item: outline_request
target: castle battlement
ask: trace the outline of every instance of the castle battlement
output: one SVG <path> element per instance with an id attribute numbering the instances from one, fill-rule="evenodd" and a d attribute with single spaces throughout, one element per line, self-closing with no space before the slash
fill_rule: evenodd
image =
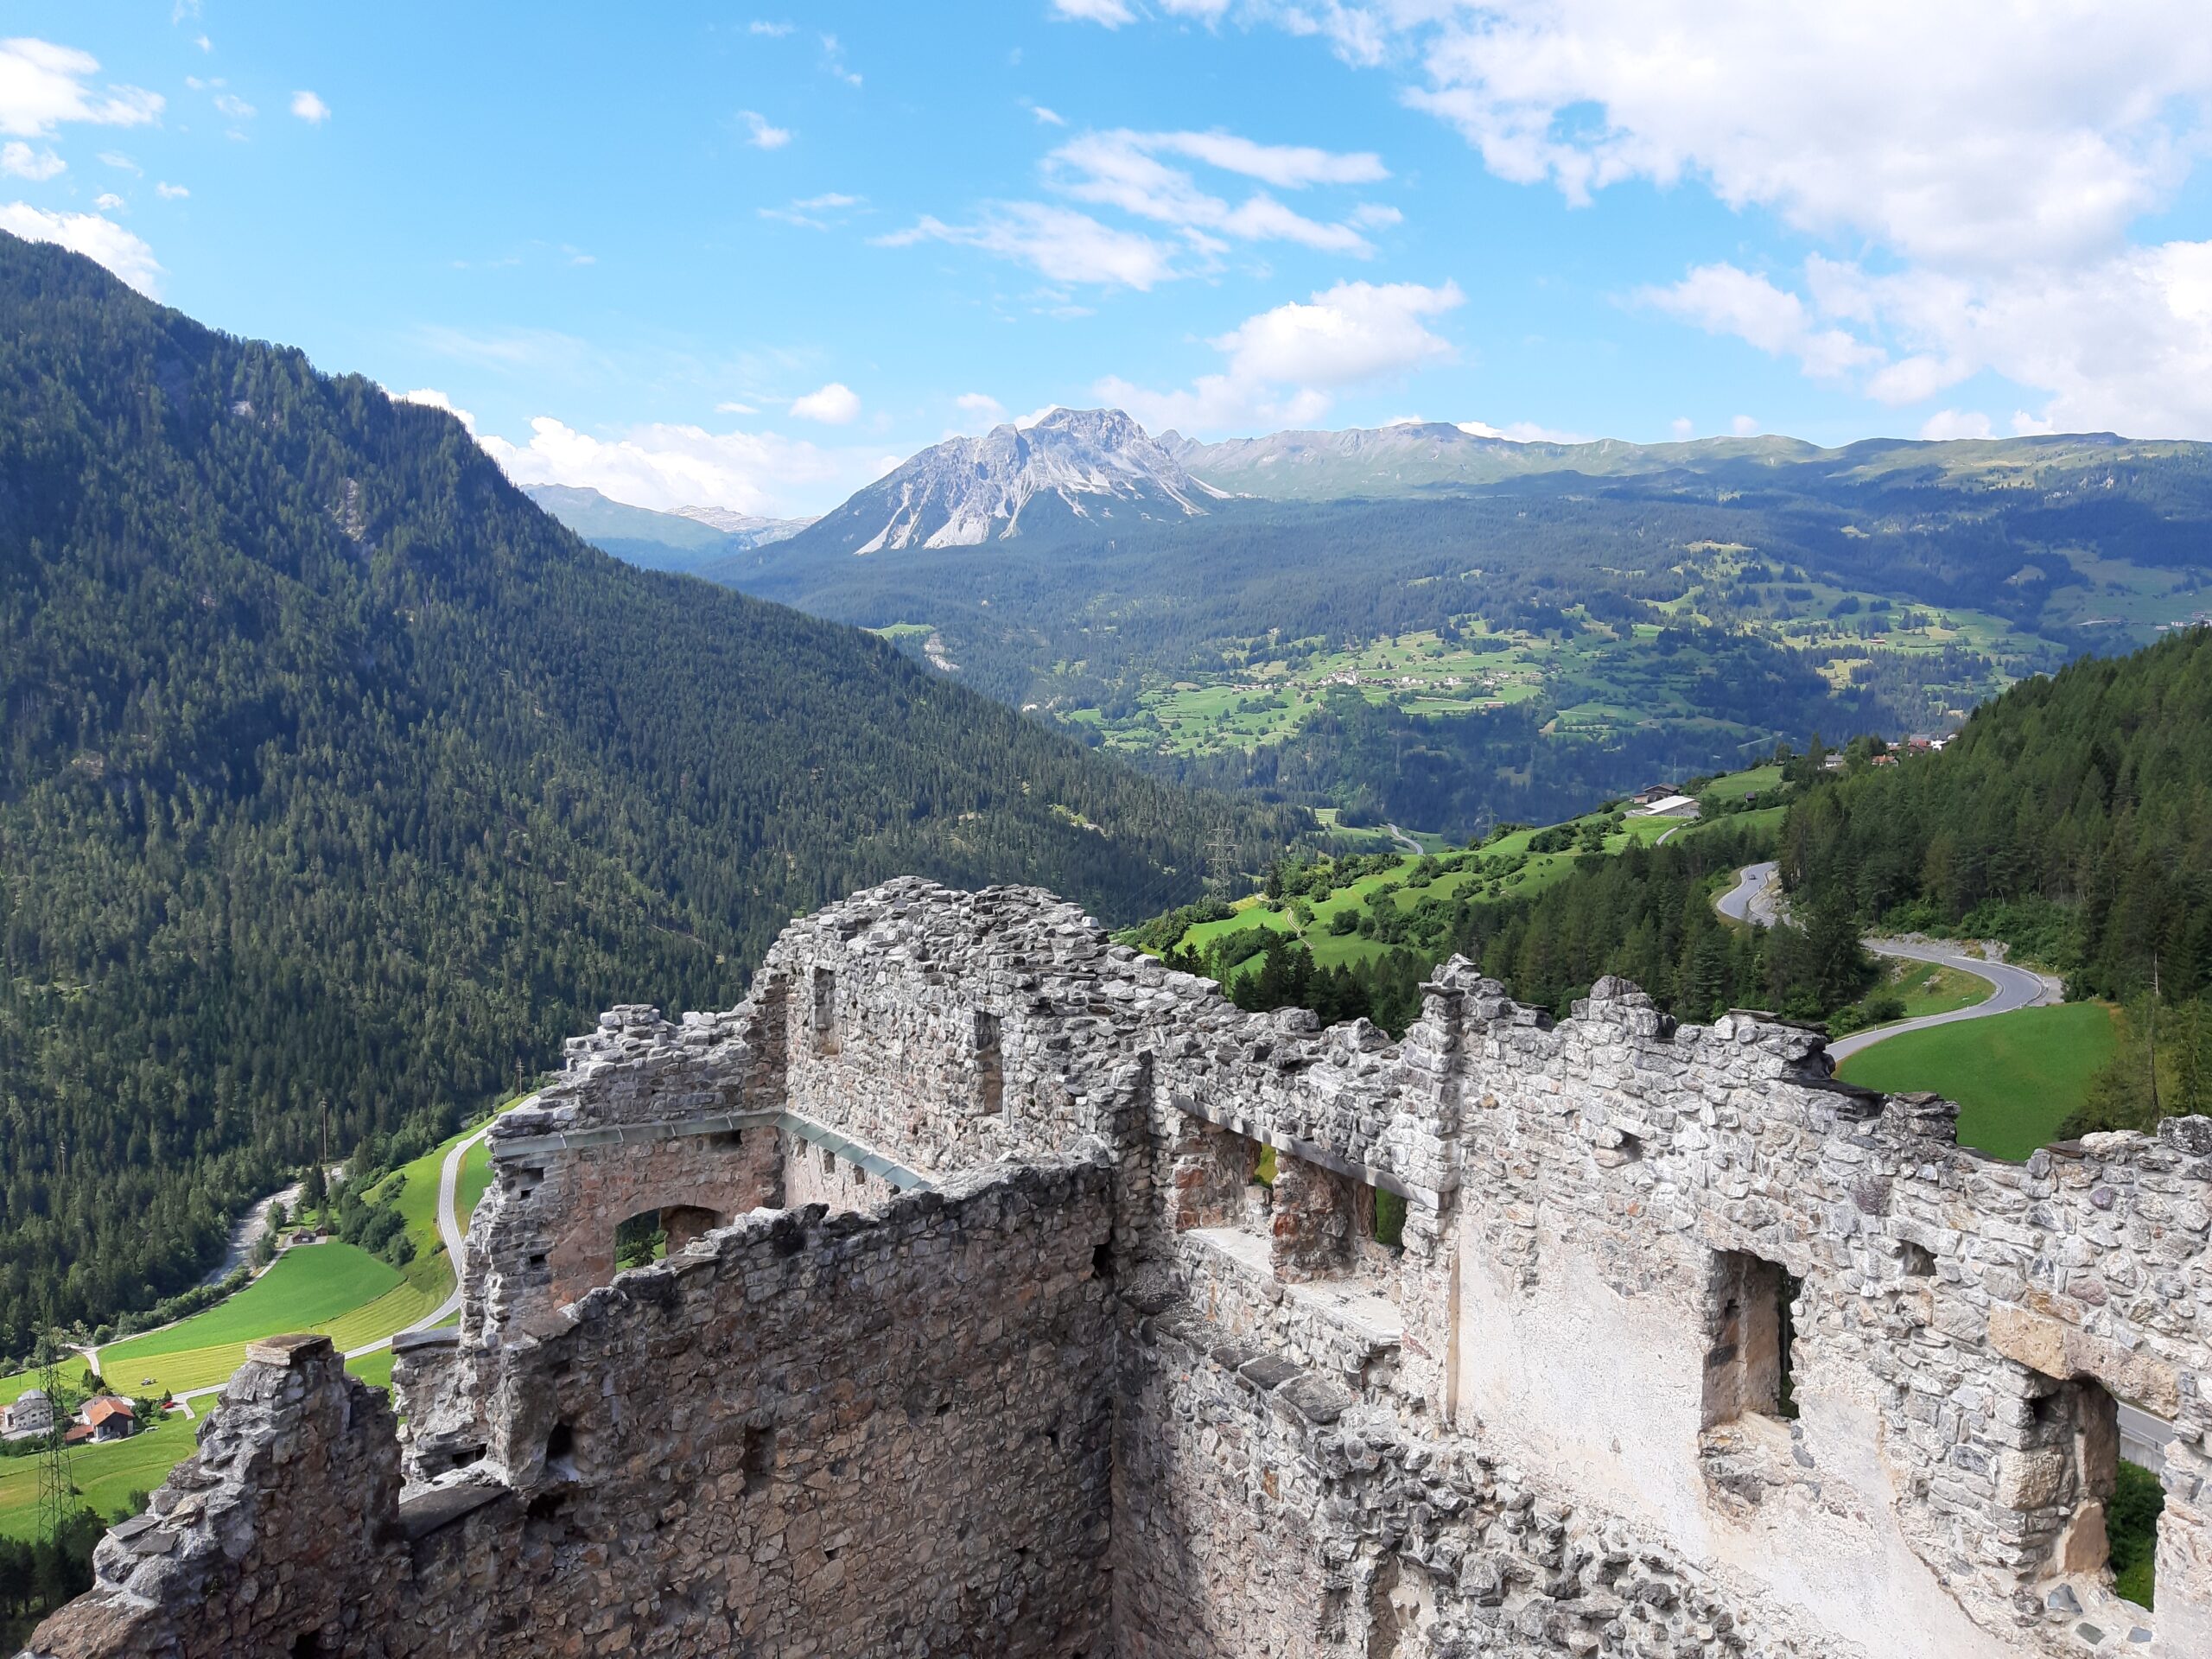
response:
<path id="1" fill-rule="evenodd" d="M 1166 1659 L 1218 1656 L 1681 1655 L 1971 1659 L 2082 1653 L 2212 1656 L 2212 1122 L 2190 1118 L 1999 1162 L 1955 1145 L 1955 1108 L 1839 1084 L 1817 1034 L 1748 1013 L 1677 1027 L 1630 984 L 1606 980 L 1556 1025 L 1457 960 L 1437 969 L 1407 1036 L 1236 1009 L 1212 986 L 1116 945 L 1075 908 L 1031 888 L 959 893 L 908 879 L 791 924 L 736 1009 L 670 1020 L 625 1006 L 569 1043 L 564 1074 L 492 1130 L 494 1182 L 470 1225 L 460 1326 L 409 1339 L 394 1367 L 401 1422 L 315 1338 L 258 1346 L 152 1510 L 101 1544 L 96 1587 L 41 1628 L 34 1649 L 62 1659 L 129 1655 L 995 1654 Z M 2120 1449 L 2163 1470 L 2155 1615 L 2112 1596 L 2103 1521 Z M 617 1274 L 614 1230 L 649 1213 L 667 1236 L 665 1259 Z"/>

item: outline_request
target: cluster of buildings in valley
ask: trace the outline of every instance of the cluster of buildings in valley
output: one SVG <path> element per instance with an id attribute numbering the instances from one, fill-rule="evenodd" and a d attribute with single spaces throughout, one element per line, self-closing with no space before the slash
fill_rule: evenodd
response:
<path id="1" fill-rule="evenodd" d="M 139 1427 L 136 1408 L 130 1402 L 117 1395 L 104 1394 L 87 1398 L 73 1413 L 63 1437 L 65 1444 L 103 1443 L 127 1438 Z M 22 1440 L 50 1433 L 57 1423 L 54 1405 L 48 1392 L 34 1386 L 26 1389 L 16 1401 L 0 1408 L 0 1440 Z"/>

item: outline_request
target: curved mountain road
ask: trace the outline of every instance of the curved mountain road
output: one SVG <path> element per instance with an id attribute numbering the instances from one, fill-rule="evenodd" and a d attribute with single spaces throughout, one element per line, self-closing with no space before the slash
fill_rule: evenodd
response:
<path id="1" fill-rule="evenodd" d="M 436 1214 L 439 1230 L 455 1279 L 453 1291 L 435 1308 L 392 1335 L 407 1334 L 438 1325 L 458 1309 L 461 1301 L 461 1273 L 467 1220 L 458 1214 L 456 1198 L 462 1163 L 468 1150 L 488 1134 L 489 1122 L 451 1148 L 441 1164 Z M 219 1394 L 228 1385 L 226 1382 L 189 1390 L 173 1396 L 190 1417 L 193 1414 L 191 1401 Z M 391 1346 L 394 1336 L 388 1336 L 346 1351 L 344 1357 L 353 1359 Z"/>
<path id="2" fill-rule="evenodd" d="M 1993 994 L 1982 1001 L 1961 1009 L 1895 1022 L 1830 1041 L 1827 1054 L 1839 1065 L 1863 1049 L 1904 1033 L 2003 1014 L 2063 1001 L 2063 987 L 2056 978 L 2010 964 L 1970 955 L 1959 947 L 1944 943 L 1869 936 L 1861 938 L 1864 947 L 1878 955 L 1936 963 L 1977 977 L 1992 985 Z M 1777 862 L 1769 860 L 1742 868 L 1735 886 L 1715 899 L 1715 907 L 1723 917 L 1754 926 L 1772 926 L 1778 916 L 1782 896 Z"/>

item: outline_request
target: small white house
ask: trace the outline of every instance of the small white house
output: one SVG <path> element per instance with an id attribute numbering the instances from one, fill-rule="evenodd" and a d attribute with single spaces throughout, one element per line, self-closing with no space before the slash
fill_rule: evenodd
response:
<path id="1" fill-rule="evenodd" d="M 49 1432 L 54 1425 L 54 1411 L 50 1399 L 43 1390 L 34 1387 L 24 1390 L 16 1402 L 0 1409 L 0 1433 L 9 1438 L 22 1438 Z"/>
<path id="2" fill-rule="evenodd" d="M 1670 794 L 1660 798 L 1634 810 L 1630 815 L 1638 817 L 1694 818 L 1699 815 L 1698 802 L 1693 798 L 1680 794 Z"/>

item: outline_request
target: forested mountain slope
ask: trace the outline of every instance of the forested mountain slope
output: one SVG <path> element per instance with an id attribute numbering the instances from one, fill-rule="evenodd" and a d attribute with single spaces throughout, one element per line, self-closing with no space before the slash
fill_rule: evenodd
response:
<path id="1" fill-rule="evenodd" d="M 2085 659 L 2016 687 L 1978 710 L 1947 751 L 1861 771 L 1814 791 L 1792 809 L 1783 841 L 1784 877 L 1816 898 L 1838 894 L 1862 917 L 2014 937 L 2067 969 L 2069 992 L 2128 998 L 2158 986 L 2167 1001 L 2187 1001 L 2212 988 L 2212 628 L 2193 627 L 2128 658 Z"/>
<path id="2" fill-rule="evenodd" d="M 954 881 L 1036 880 L 1124 920 L 1195 892 L 1206 844 L 1224 836 L 1255 867 L 1297 816 L 1200 800 L 1128 773 L 857 633 L 688 580 L 629 569 L 583 543 L 515 491 L 448 415 L 392 402 L 366 379 L 318 376 L 298 352 L 223 337 L 138 297 L 86 259 L 0 236 L 0 1351 L 18 1351 L 40 1316 L 97 1319 L 188 1284 L 215 1251 L 228 1211 L 322 1147 L 325 1100 L 331 1152 L 440 1103 L 464 1103 L 556 1059 L 559 1040 L 612 1001 L 725 1006 L 784 921 L 857 885 L 915 870 Z"/>

